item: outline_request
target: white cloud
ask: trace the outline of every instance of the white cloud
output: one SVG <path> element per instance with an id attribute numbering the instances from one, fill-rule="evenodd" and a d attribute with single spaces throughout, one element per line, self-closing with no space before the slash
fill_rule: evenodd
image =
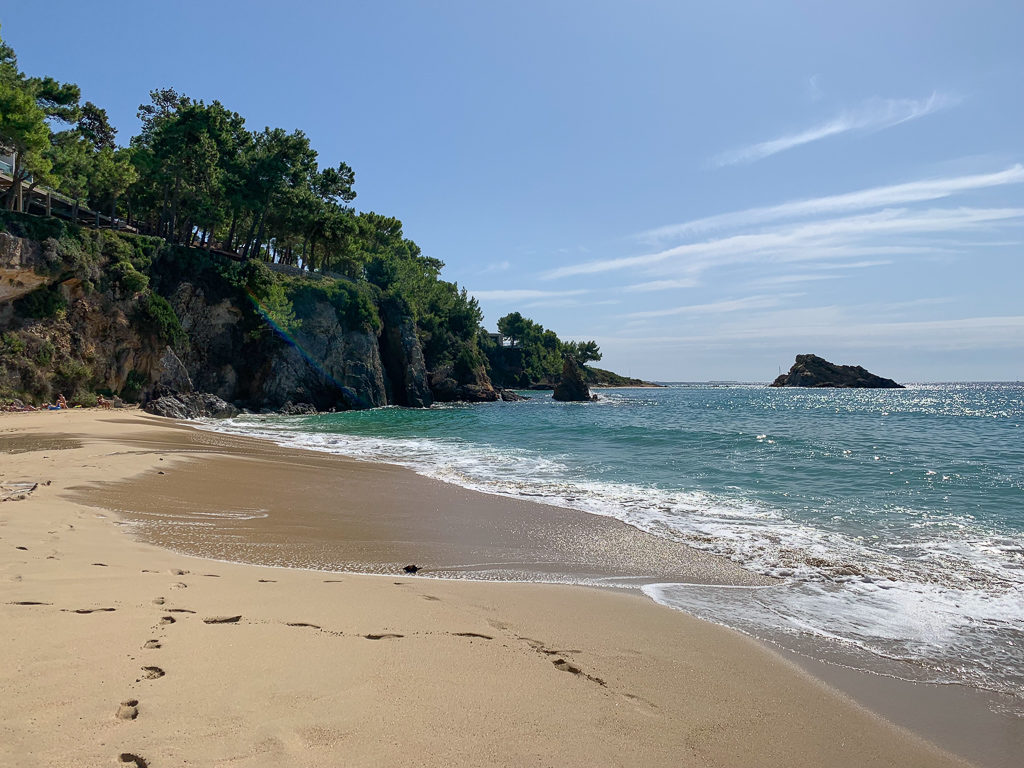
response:
<path id="1" fill-rule="evenodd" d="M 648 292 L 673 289 L 678 288 L 690 288 L 698 285 L 698 280 L 691 278 L 658 280 L 628 285 L 622 289 L 627 292 Z"/>
<path id="2" fill-rule="evenodd" d="M 780 295 L 758 295 L 703 304 L 687 305 L 667 309 L 643 311 L 630 313 L 622 316 L 628 318 L 650 318 L 683 315 L 699 315 L 718 314 L 778 307 L 787 299 L 802 295 L 803 294 L 782 294 Z"/>
<path id="3" fill-rule="evenodd" d="M 877 187 L 841 194 L 808 199 L 726 213 L 652 229 L 637 235 L 642 241 L 655 242 L 682 237 L 725 228 L 739 228 L 790 219 L 904 205 L 911 203 L 941 199 L 966 191 L 1012 184 L 1024 183 L 1024 166 L 1017 164 L 1000 172 L 910 182 Z"/>
<path id="4" fill-rule="evenodd" d="M 469 290 L 469 294 L 481 301 L 518 301 L 534 299 L 562 298 L 572 296 L 578 296 L 589 292 L 583 289 L 560 291 L 551 291 L 528 289 L 498 289 L 496 290 Z"/>
<path id="5" fill-rule="evenodd" d="M 737 263 L 771 261 L 777 262 L 816 261 L 869 254 L 880 255 L 904 252 L 933 252 L 937 249 L 892 242 L 895 237 L 936 234 L 969 230 L 985 225 L 1018 222 L 1024 218 L 1024 208 L 1006 208 L 986 209 L 961 207 L 957 208 L 921 210 L 888 209 L 868 214 L 785 225 L 757 233 L 737 235 L 685 244 L 650 254 L 587 262 L 558 268 L 544 273 L 541 277 L 548 280 L 578 275 L 597 274 L 631 268 L 669 266 L 673 272 L 692 276 L 707 268 Z M 884 237 L 881 245 L 871 239 Z"/>
<path id="6" fill-rule="evenodd" d="M 490 264 L 480 270 L 480 274 L 506 271 L 511 268 L 511 262 L 507 260 L 503 260 L 503 261 Z"/>
<path id="7" fill-rule="evenodd" d="M 716 329 L 712 334 L 664 336 L 611 336 L 597 339 L 603 348 L 622 343 L 634 348 L 638 346 L 711 348 L 718 349 L 725 343 L 778 343 L 794 348 L 807 343 L 826 343 L 834 347 L 906 350 L 910 344 L 917 350 L 947 351 L 979 349 L 1024 349 L 1024 315 L 947 318 L 935 320 L 910 320 L 879 322 L 855 322 L 852 315 L 837 307 L 813 307 L 801 311 L 771 312 L 732 327 Z"/>
<path id="8" fill-rule="evenodd" d="M 856 109 L 845 111 L 828 122 L 797 132 L 723 153 L 712 159 L 713 165 L 722 166 L 754 162 L 784 151 L 832 136 L 853 131 L 867 131 L 888 128 L 922 117 L 958 103 L 959 98 L 935 92 L 925 99 L 873 99 L 865 102 Z"/>

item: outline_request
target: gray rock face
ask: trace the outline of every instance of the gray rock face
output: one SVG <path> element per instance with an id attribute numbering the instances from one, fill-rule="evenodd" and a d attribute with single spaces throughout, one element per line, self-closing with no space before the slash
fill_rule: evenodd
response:
<path id="1" fill-rule="evenodd" d="M 871 373 L 860 366 L 837 365 L 812 354 L 803 354 L 797 356 L 794 364 L 788 373 L 779 376 L 770 386 L 775 387 L 844 388 L 904 388 L 892 379 L 884 378 Z"/>
<path id="2" fill-rule="evenodd" d="M 244 334 L 240 331 L 240 323 L 243 316 L 241 310 L 228 300 L 210 302 L 201 288 L 187 282 L 179 285 L 169 299 L 190 342 L 187 351 L 181 356 L 196 390 L 214 393 L 224 399 L 234 401 L 242 396 L 238 374 L 240 352 L 245 344 Z"/>
<path id="3" fill-rule="evenodd" d="M 0 303 L 12 301 L 25 295 L 48 282 L 48 278 L 44 275 L 37 273 L 36 269 L 43 264 L 39 243 L 4 232 L 0 232 Z"/>
<path id="4" fill-rule="evenodd" d="M 411 315 L 393 299 L 387 299 L 382 303 L 381 310 L 383 325 L 379 341 L 382 361 L 385 369 L 385 380 L 389 403 L 411 407 L 429 407 L 433 399 L 429 384 L 422 350 Z"/>
<path id="5" fill-rule="evenodd" d="M 284 415 L 311 415 L 319 413 L 315 406 L 309 403 L 293 403 L 289 402 L 280 408 L 279 412 Z"/>
<path id="6" fill-rule="evenodd" d="M 455 372 L 453 366 L 445 366 L 430 373 L 430 388 L 436 402 L 495 402 L 498 398 L 498 394 L 494 389 L 482 368 L 470 374 L 461 381 Z"/>
<path id="7" fill-rule="evenodd" d="M 296 344 L 279 343 L 270 357 L 267 371 L 262 378 L 254 382 L 253 398 L 272 408 L 278 408 L 288 401 L 312 402 L 320 411 L 334 408 L 353 409 L 376 407 L 388 404 L 383 372 L 377 340 L 375 334 L 362 330 L 347 330 L 341 323 L 333 307 L 325 302 L 319 302 L 310 317 L 303 320 L 301 330 L 293 334 Z"/>
<path id="8" fill-rule="evenodd" d="M 154 395 L 159 396 L 163 394 L 191 393 L 194 389 L 192 381 L 185 366 L 170 347 L 166 347 L 164 354 L 160 359 Z"/>
<path id="9" fill-rule="evenodd" d="M 192 419 L 208 417 L 215 418 L 230 418 L 238 415 L 238 409 L 215 395 L 207 393 L 181 393 L 174 395 L 166 395 L 150 401 L 143 406 L 144 410 L 155 415 L 175 419 Z"/>
<path id="10" fill-rule="evenodd" d="M 567 355 L 564 359 L 561 377 L 553 392 L 553 399 L 557 401 L 570 402 L 584 402 L 596 400 L 596 397 L 591 395 L 589 388 L 584 380 L 582 370 L 574 358 Z"/>

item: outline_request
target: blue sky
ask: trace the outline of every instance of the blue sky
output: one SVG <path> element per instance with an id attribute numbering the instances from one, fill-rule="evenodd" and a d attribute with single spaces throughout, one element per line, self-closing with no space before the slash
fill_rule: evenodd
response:
<path id="1" fill-rule="evenodd" d="M 6 4 L 0 22 L 24 69 L 78 82 L 85 97 L 107 108 L 124 141 L 137 129 L 136 110 L 151 88 L 172 86 L 195 98 L 216 99 L 245 116 L 251 129 L 269 125 L 306 130 L 326 165 L 346 161 L 356 170 L 357 208 L 396 215 L 425 252 L 446 262 L 445 274 L 478 296 L 489 324 L 517 309 L 567 338 L 596 338 L 605 353 L 604 365 L 633 375 L 664 380 L 769 380 L 798 353 L 812 352 L 902 380 L 1024 379 L 1024 45 L 1024 4 L 1017 2 L 702 3 L 632 2 L 207 2 L 107 2 L 101 10 L 69 2 Z"/>

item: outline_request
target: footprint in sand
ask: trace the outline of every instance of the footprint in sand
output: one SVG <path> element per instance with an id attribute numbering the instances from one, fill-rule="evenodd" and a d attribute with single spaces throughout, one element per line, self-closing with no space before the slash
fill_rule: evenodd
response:
<path id="1" fill-rule="evenodd" d="M 125 720 L 132 720 L 136 719 L 139 713 L 138 710 L 138 700 L 134 699 L 129 699 L 121 702 L 116 714 L 117 718 Z"/>
<path id="2" fill-rule="evenodd" d="M 153 680 L 154 679 L 158 679 L 166 674 L 160 667 L 154 666 L 142 666 L 143 674 L 143 679 Z"/>
<path id="3" fill-rule="evenodd" d="M 146 649 L 158 649 L 162 647 L 162 645 L 159 640 L 155 639 L 150 639 L 144 643 L 143 648 Z"/>
<path id="4" fill-rule="evenodd" d="M 170 569 L 169 572 L 172 575 L 182 576 L 191 573 L 187 570 L 179 569 Z"/>
<path id="5" fill-rule="evenodd" d="M 453 635 L 460 637 L 475 638 L 487 640 L 494 640 L 493 636 L 489 636 L 484 634 L 472 632 L 457 632 Z"/>
<path id="6" fill-rule="evenodd" d="M 288 622 L 286 625 L 290 627 L 296 627 L 320 629 L 323 627 L 315 624 L 303 622 Z"/>
<path id="7" fill-rule="evenodd" d="M 370 640 L 394 639 L 403 638 L 405 635 L 394 633 L 383 633 L 381 634 L 369 634 L 363 635 L 364 638 Z"/>
<path id="8" fill-rule="evenodd" d="M 16 601 L 7 603 L 11 605 L 28 606 L 37 606 L 42 605 L 47 606 L 52 605 L 52 603 L 35 601 Z"/>
<path id="9" fill-rule="evenodd" d="M 168 609 L 168 612 L 173 613 L 181 613 L 194 614 L 197 612 L 189 609 L 179 608 Z"/>
<path id="10" fill-rule="evenodd" d="M 234 616 L 220 616 L 206 617 L 202 620 L 207 624 L 221 624 L 238 623 L 242 617 L 239 614 Z"/>
<path id="11" fill-rule="evenodd" d="M 175 623 L 176 620 L 171 616 L 162 616 L 159 622 L 162 625 L 167 625 Z"/>
<path id="12" fill-rule="evenodd" d="M 258 579 L 259 584 L 260 583 L 276 583 L 276 580 L 268 579 Z"/>
<path id="13" fill-rule="evenodd" d="M 78 614 L 89 614 L 97 612 L 114 612 L 116 609 L 112 607 L 100 607 L 102 608 L 82 609 L 76 609 L 72 610 L 66 609 L 62 609 L 62 611 L 67 612 L 72 612 Z"/>
<path id="14" fill-rule="evenodd" d="M 103 567 L 108 567 L 108 565 L 104 563 L 97 562 L 90 565 L 94 566 Z"/>
<path id="15" fill-rule="evenodd" d="M 149 768 L 147 761 L 141 757 L 132 753 L 120 753 L 119 758 L 119 762 L 124 765 L 133 766 L 136 768 Z"/>
<path id="16" fill-rule="evenodd" d="M 184 583 L 180 582 L 173 584 L 171 586 L 172 589 L 183 589 L 188 588 L 188 585 Z"/>
<path id="17" fill-rule="evenodd" d="M 164 597 L 157 597 L 152 600 L 153 605 L 164 605 L 166 601 Z"/>

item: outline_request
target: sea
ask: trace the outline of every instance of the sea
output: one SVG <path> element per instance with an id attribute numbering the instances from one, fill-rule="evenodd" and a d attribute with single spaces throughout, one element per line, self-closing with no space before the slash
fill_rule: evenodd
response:
<path id="1" fill-rule="evenodd" d="M 655 388 L 600 390 L 597 403 L 557 403 L 548 393 L 529 392 L 525 402 L 441 405 L 428 409 L 389 408 L 309 416 L 247 415 L 205 426 L 220 431 L 268 438 L 281 444 L 403 465 L 426 476 L 471 489 L 614 517 L 652 534 L 717 554 L 776 581 L 772 586 L 746 587 L 648 582 L 642 590 L 655 601 L 820 660 L 917 681 L 964 685 L 998 694 L 1002 707 L 1024 717 L 1024 383 L 958 383 L 910 385 L 902 390 L 791 389 L 754 384 L 678 384 Z"/>

